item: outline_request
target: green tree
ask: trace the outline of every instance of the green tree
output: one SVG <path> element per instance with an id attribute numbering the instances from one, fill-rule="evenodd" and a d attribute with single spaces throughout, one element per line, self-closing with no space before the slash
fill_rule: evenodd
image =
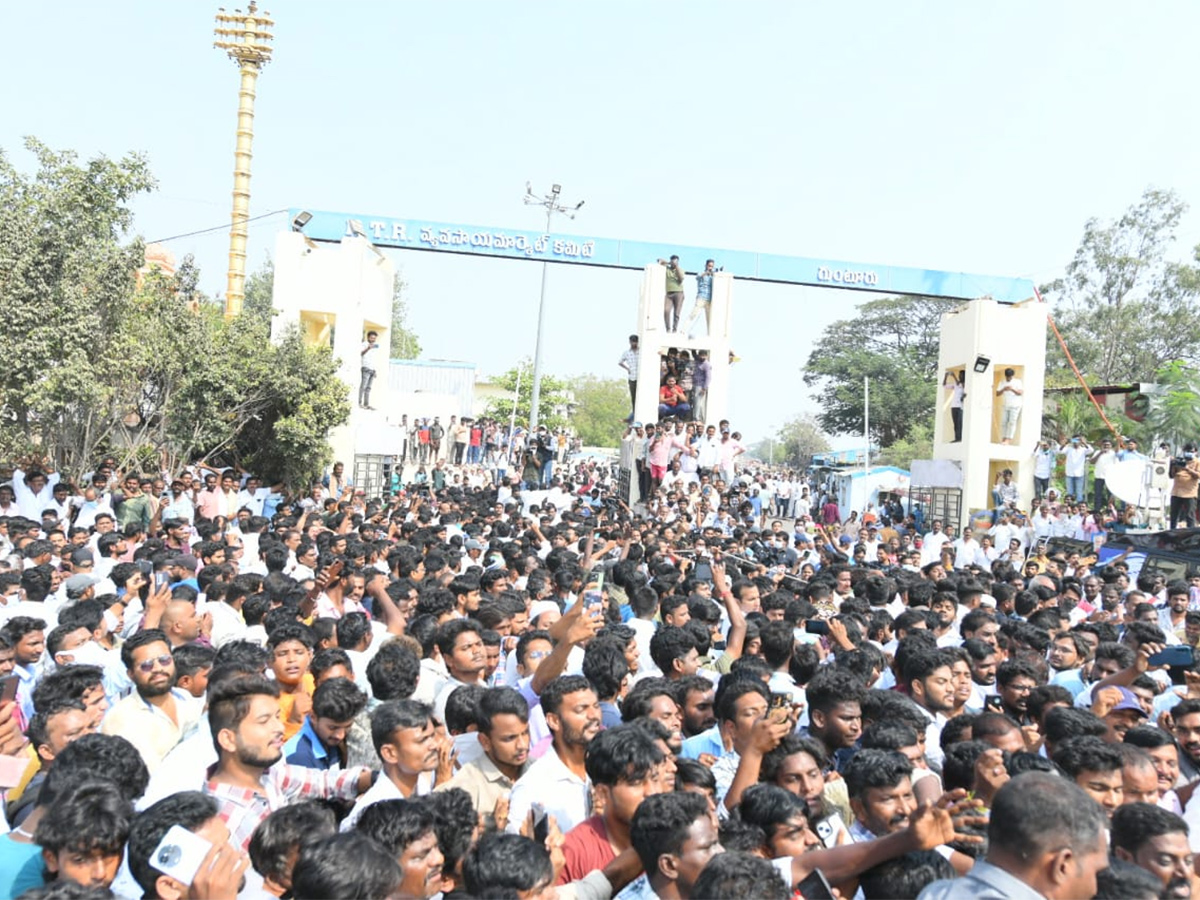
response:
<path id="1" fill-rule="evenodd" d="M 870 437 L 883 448 L 905 438 L 915 425 L 932 419 L 936 403 L 940 316 L 959 305 L 957 301 L 926 297 L 891 297 L 868 302 L 858 309 L 854 318 L 835 322 L 826 328 L 810 354 L 803 376 L 807 385 L 818 388 L 818 399 L 823 407 L 815 420 L 827 432 L 833 434 L 862 434 L 864 419 L 864 376 L 870 380 Z"/>
<path id="2" fill-rule="evenodd" d="M 593 375 L 586 375 L 573 380 L 571 385 L 576 403 L 571 419 L 571 426 L 585 446 L 612 448 L 618 447 L 626 426 L 624 420 L 629 408 L 628 382 L 623 379 L 600 378 Z"/>
<path id="3" fill-rule="evenodd" d="M 72 152 L 56 153 L 30 137 L 24 143 L 37 159 L 37 171 L 31 177 L 16 170 L 6 155 L 0 154 L 0 204 L 6 212 L 0 225 L 0 309 L 4 310 L 5 326 L 0 332 L 0 357 L 6 361 L 0 372 L 0 451 L 16 454 L 34 450 L 54 456 L 59 465 L 75 463 L 111 434 L 102 424 L 84 432 L 82 445 L 78 441 L 80 415 L 110 411 L 115 399 L 109 387 L 109 374 L 123 362 L 110 351 L 133 301 L 136 271 L 145 258 L 141 240 L 123 243 L 133 220 L 128 203 L 155 185 L 144 158 L 132 154 L 116 162 L 103 156 L 82 164 Z"/>
<path id="4" fill-rule="evenodd" d="M 420 355 L 421 347 L 417 334 L 408 327 L 407 284 L 398 272 L 395 277 L 390 334 L 390 358 L 399 359 L 415 359 Z"/>
<path id="5" fill-rule="evenodd" d="M 273 291 L 274 271 L 273 262 L 268 255 L 262 266 L 248 275 L 246 281 L 242 315 L 252 321 L 262 323 L 268 335 L 275 312 L 273 304 Z"/>
<path id="6" fill-rule="evenodd" d="M 0 193 L 7 215 L 0 223 L 0 303 L 11 326 L 0 331 L 0 350 L 10 362 L 0 374 L 0 453 L 50 455 L 68 477 L 76 476 L 109 452 L 124 465 L 176 468 L 197 458 L 244 465 L 271 479 L 298 485 L 319 470 L 328 457 L 327 431 L 349 418 L 348 391 L 328 348 L 307 348 L 297 333 L 289 331 L 277 344 L 266 340 L 272 272 L 269 263 L 250 280 L 254 301 L 247 314 L 226 322 L 220 307 L 200 295 L 194 261 L 186 257 L 173 278 L 153 271 L 139 281 L 137 273 L 145 258 L 141 240 L 126 240 L 132 221 L 127 204 L 134 195 L 151 189 L 154 182 L 142 159 L 132 156 L 115 163 L 103 157 L 81 165 L 73 153 L 55 153 L 30 139 L 39 166 L 35 176 L 24 176 L 0 156 Z"/>
<path id="7" fill-rule="evenodd" d="M 1088 220 L 1079 247 L 1064 276 L 1044 288 L 1058 327 L 1083 375 L 1102 385 L 1150 380 L 1155 372 L 1176 359 L 1195 363 L 1200 343 L 1200 271 L 1194 266 L 1168 261 L 1165 255 L 1172 245 L 1186 205 L 1171 191 L 1150 189 L 1118 219 L 1111 222 Z M 1047 334 L 1048 371 L 1065 371 L 1067 362 L 1053 333 Z"/>
<path id="8" fill-rule="evenodd" d="M 793 417 L 776 430 L 775 434 L 759 441 L 750 448 L 751 455 L 763 460 L 773 460 L 776 465 L 802 468 L 808 465 L 814 455 L 828 451 L 830 447 L 829 440 L 816 419 L 807 413 Z"/>
<path id="9" fill-rule="evenodd" d="M 512 414 L 512 398 L 514 393 L 518 393 L 516 420 L 518 425 L 528 428 L 532 401 L 532 363 L 526 357 L 515 367 L 493 379 L 492 383 L 504 391 L 504 396 L 493 398 L 486 404 L 484 416 L 508 422 Z M 565 426 L 575 406 L 575 400 L 568 382 L 554 376 L 542 374 L 538 423 L 552 429 Z M 520 372 L 518 392 L 518 370 Z"/>
<path id="10" fill-rule="evenodd" d="M 872 459 L 872 465 L 882 465 L 895 466 L 906 470 L 911 469 L 913 460 L 924 459 L 931 459 L 933 455 L 933 426 L 926 422 L 920 422 L 915 425 L 905 437 L 880 450 Z"/>
<path id="11" fill-rule="evenodd" d="M 1166 441 L 1176 448 L 1187 442 L 1194 442 L 1200 434 L 1200 372 L 1180 361 L 1174 361 L 1159 369 L 1156 374 L 1157 392 L 1151 397 L 1150 408 L 1145 423 L 1148 436 L 1160 441 Z"/>

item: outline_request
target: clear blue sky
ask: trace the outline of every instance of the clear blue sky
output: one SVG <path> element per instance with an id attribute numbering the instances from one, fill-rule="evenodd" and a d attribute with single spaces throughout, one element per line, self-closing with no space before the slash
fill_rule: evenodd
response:
<path id="1" fill-rule="evenodd" d="M 1189 2 L 1019 2 L 989 7 L 958 3 L 491 3 L 327 2 L 283 0 L 264 4 L 276 17 L 276 56 L 259 81 L 251 214 L 298 206 L 517 228 L 539 229 L 539 213 L 520 204 L 525 182 L 563 184 L 565 198 L 588 203 L 566 232 L 1048 279 L 1069 262 L 1088 217 L 1115 217 L 1152 184 L 1200 203 L 1197 120 L 1191 111 L 1200 73 L 1200 5 Z M 221 224 L 229 215 L 237 78 L 235 66 L 211 46 L 214 2 L 69 3 L 8 5 L 0 146 L 24 166 L 23 134 L 88 155 L 145 152 L 161 189 L 136 203 L 136 230 L 150 240 Z M 403 252 L 396 257 L 409 283 L 410 317 L 428 356 L 473 360 L 488 374 L 532 353 L 540 265 Z M 733 418 L 751 438 L 816 404 L 798 377 L 813 339 L 827 323 L 849 315 L 860 294 L 742 283 L 735 292 Z M 550 273 L 547 371 L 611 376 L 636 314 L 638 274 L 555 266 Z M 223 291 L 228 237 L 218 234 L 170 242 L 175 254 L 195 253 L 208 291 Z M 270 251 L 281 217 L 252 225 L 249 257 L 256 266 Z M 1200 217 L 1188 214 L 1179 256 L 1200 240 Z"/>

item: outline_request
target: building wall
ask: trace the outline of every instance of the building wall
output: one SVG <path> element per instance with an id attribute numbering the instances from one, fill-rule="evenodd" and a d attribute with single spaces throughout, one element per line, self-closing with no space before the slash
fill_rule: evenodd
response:
<path id="1" fill-rule="evenodd" d="M 363 237 L 346 237 L 338 244 L 315 244 L 301 234 L 288 231 L 278 235 L 275 246 L 272 335 L 275 339 L 289 324 L 298 324 L 309 342 L 329 345 L 340 362 L 339 376 L 350 388 L 351 413 L 348 423 L 333 430 L 329 436 L 335 456 L 348 464 L 356 452 L 376 452 L 389 426 L 389 369 L 387 355 L 393 296 L 394 265 Z M 361 409 L 357 403 L 361 377 L 361 346 L 368 330 L 378 331 L 381 346 L 370 400 L 374 410 Z M 363 443 L 369 443 L 373 449 L 366 451 L 358 447 L 361 428 Z"/>
<path id="2" fill-rule="evenodd" d="M 654 263 L 645 267 L 640 290 L 640 299 L 636 331 L 639 336 L 639 376 L 634 420 L 642 422 L 658 422 L 659 360 L 672 347 L 691 350 L 708 349 L 711 373 L 706 412 L 706 422 L 714 424 L 728 417 L 729 361 L 731 334 L 731 307 L 733 275 L 721 271 L 713 276 L 712 333 L 705 336 L 703 315 L 695 322 L 694 331 L 698 336 L 689 341 L 686 325 L 691 315 L 694 302 L 694 279 L 690 277 L 685 280 L 686 297 L 678 333 L 666 333 L 663 315 L 666 267 Z M 687 261 L 683 261 L 684 268 L 690 272 Z"/>
<path id="3" fill-rule="evenodd" d="M 963 497 L 966 510 L 988 509 L 993 505 L 990 492 L 996 473 L 1010 467 L 1021 492 L 1021 507 L 1029 509 L 1033 495 L 1033 452 L 1040 438 L 1045 368 L 1046 306 L 1033 300 L 1008 306 L 986 298 L 969 302 L 942 317 L 939 355 L 938 396 L 934 436 L 934 458 L 955 460 L 963 470 Z M 1003 400 L 995 395 L 1007 367 L 1014 368 L 1024 387 L 1024 404 L 1013 444 L 1000 444 L 1000 421 Z M 966 373 L 962 441 L 955 443 L 947 392 L 940 386 L 949 371 Z M 987 369 L 981 373 L 973 371 L 977 356 L 989 357 Z"/>

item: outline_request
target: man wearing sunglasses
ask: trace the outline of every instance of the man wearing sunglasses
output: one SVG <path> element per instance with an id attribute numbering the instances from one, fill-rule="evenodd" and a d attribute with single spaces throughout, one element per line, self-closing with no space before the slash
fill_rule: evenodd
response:
<path id="1" fill-rule="evenodd" d="M 167 635 L 159 629 L 149 629 L 137 633 L 125 642 L 121 649 L 121 657 L 136 691 L 110 707 L 101 725 L 101 733 L 124 737 L 136 747 L 152 774 L 170 750 L 197 725 L 203 711 L 203 702 L 175 687 L 176 671 Z"/>

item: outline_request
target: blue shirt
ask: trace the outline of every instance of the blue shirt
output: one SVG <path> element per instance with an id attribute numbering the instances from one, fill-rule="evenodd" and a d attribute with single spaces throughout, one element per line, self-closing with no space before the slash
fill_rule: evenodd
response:
<path id="1" fill-rule="evenodd" d="M 44 882 L 45 869 L 40 846 L 35 843 L 21 843 L 14 840 L 7 834 L 0 837 L 0 900 L 10 900 L 35 887 L 40 887 Z"/>
<path id="2" fill-rule="evenodd" d="M 336 752 L 331 753 L 323 744 L 313 728 L 311 716 L 306 716 L 300 731 L 284 744 L 284 755 L 288 764 L 326 770 L 340 768 L 341 764 L 340 756 Z"/>
<path id="3" fill-rule="evenodd" d="M 719 723 L 707 730 L 684 741 L 679 755 L 683 758 L 698 759 L 700 755 L 707 753 L 719 758 L 725 754 L 725 748 L 720 733 Z"/>
<path id="4" fill-rule="evenodd" d="M 697 299 L 706 300 L 711 300 L 712 294 L 713 275 L 703 272 L 696 276 L 697 292 Z"/>

